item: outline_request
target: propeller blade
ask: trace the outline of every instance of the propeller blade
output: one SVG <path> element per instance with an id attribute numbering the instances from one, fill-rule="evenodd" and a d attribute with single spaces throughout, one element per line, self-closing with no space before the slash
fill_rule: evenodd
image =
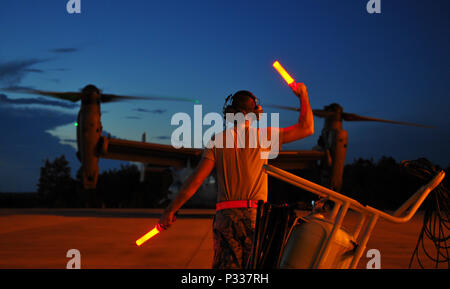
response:
<path id="1" fill-rule="evenodd" d="M 364 116 L 356 115 L 358 114 L 348 113 L 343 113 L 342 116 L 344 121 L 372 121 L 389 123 L 396 124 L 412 126 L 418 127 L 433 128 L 435 126 L 431 126 L 413 123 L 397 121 L 389 120 Z"/>
<path id="2" fill-rule="evenodd" d="M 70 101 L 75 102 L 81 99 L 81 95 L 83 95 L 79 92 L 57 92 L 43 91 L 30 88 L 22 88 L 18 87 L 20 88 L 3 88 L 2 90 L 10 92 L 26 94 L 31 94 L 47 96 Z"/>
<path id="3" fill-rule="evenodd" d="M 287 110 L 296 111 L 300 111 L 300 108 L 293 107 L 287 106 L 278 105 L 272 104 L 267 104 L 264 106 L 270 107 L 282 109 Z"/>
<path id="4" fill-rule="evenodd" d="M 413 123 L 397 121 L 388 120 L 370 117 L 357 115 L 352 113 L 347 113 L 343 112 L 342 115 L 342 119 L 346 121 L 372 121 L 389 123 L 396 124 L 412 126 L 430 128 L 434 128 L 434 126 L 431 126 Z M 319 110 L 313 110 L 313 114 L 318 117 L 326 118 L 334 115 L 335 113 L 333 111 Z M 300 108 L 297 108 L 288 106 L 269 104 L 265 106 L 276 108 L 287 110 L 296 111 L 300 111 Z"/>
<path id="5" fill-rule="evenodd" d="M 314 109 L 312 110 L 314 115 L 318 117 L 325 118 L 330 117 L 336 114 L 334 113 L 336 112 L 331 111 L 321 110 L 316 110 L 318 109 L 314 110 Z"/>
<path id="6" fill-rule="evenodd" d="M 198 103 L 199 101 L 195 99 L 186 98 L 172 97 L 152 96 L 127 96 L 123 95 L 107 94 L 101 94 L 102 103 L 103 102 L 112 102 L 124 100 L 151 100 L 172 101 L 178 101 L 189 102 Z"/>
<path id="7" fill-rule="evenodd" d="M 326 117 L 334 115 L 334 112 L 322 110 L 313 109 L 313 114 L 318 117 L 321 117 L 326 118 Z M 276 108 L 287 110 L 296 111 L 300 112 L 300 108 L 292 107 L 288 106 L 276 105 L 272 104 L 268 104 L 265 106 Z"/>
<path id="8" fill-rule="evenodd" d="M 59 92 L 43 91 L 30 88 L 22 87 L 10 87 L 8 88 L 1 88 L 1 90 L 10 92 L 27 94 L 31 94 L 47 96 L 70 101 L 75 102 L 81 99 L 82 92 Z M 111 102 L 123 100 L 151 100 L 174 101 L 181 101 L 188 102 L 199 103 L 199 101 L 195 99 L 185 98 L 172 97 L 150 96 L 146 97 L 132 96 L 119 95 L 111 94 L 103 94 L 102 92 L 101 97 L 102 102 Z"/>

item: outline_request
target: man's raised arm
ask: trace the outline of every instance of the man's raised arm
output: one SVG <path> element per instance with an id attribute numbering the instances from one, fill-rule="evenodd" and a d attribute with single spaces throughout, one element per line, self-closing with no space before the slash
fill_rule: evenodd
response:
<path id="1" fill-rule="evenodd" d="M 314 134 L 314 122 L 313 113 L 309 101 L 308 94 L 306 86 L 302 83 L 297 83 L 293 82 L 290 86 L 295 94 L 299 97 L 301 105 L 301 110 L 298 122 L 294 125 L 280 129 L 280 133 L 281 143 L 287 143 L 295 141 L 306 137 Z"/>

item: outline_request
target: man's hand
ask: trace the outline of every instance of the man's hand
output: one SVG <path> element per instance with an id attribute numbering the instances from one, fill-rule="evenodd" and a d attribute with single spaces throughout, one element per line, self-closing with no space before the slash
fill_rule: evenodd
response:
<path id="1" fill-rule="evenodd" d="M 176 219 L 175 212 L 174 212 L 170 210 L 166 209 L 160 218 L 159 223 L 161 229 L 165 230 L 169 228 L 175 221 Z"/>
<path id="2" fill-rule="evenodd" d="M 306 86 L 302 83 L 298 83 L 294 82 L 289 85 L 294 93 L 295 94 L 300 98 L 304 97 L 303 98 L 308 96 L 307 90 Z"/>

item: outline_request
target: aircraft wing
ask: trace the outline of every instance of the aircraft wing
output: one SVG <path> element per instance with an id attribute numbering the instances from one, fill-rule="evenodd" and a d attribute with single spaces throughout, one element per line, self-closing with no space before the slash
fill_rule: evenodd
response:
<path id="1" fill-rule="evenodd" d="M 102 158 L 129 161 L 142 162 L 152 166 L 182 168 L 187 166 L 188 162 L 195 166 L 200 159 L 204 149 L 188 148 L 182 148 L 176 149 L 170 145 L 133 141 L 106 137 L 102 137 L 100 143 L 100 157 Z M 286 170 L 301 169 L 313 166 L 319 160 L 324 159 L 325 152 L 310 150 L 296 150 L 294 151 L 280 151 L 276 159 L 269 160 L 269 164 Z"/>
<path id="2" fill-rule="evenodd" d="M 100 157 L 102 158 L 119 160 L 141 162 L 151 165 L 157 166 L 182 168 L 186 166 L 189 159 L 195 163 L 200 159 L 203 151 L 202 149 L 181 148 L 177 149 L 170 145 L 142 142 L 111 138 L 102 137 L 100 144 Z"/>

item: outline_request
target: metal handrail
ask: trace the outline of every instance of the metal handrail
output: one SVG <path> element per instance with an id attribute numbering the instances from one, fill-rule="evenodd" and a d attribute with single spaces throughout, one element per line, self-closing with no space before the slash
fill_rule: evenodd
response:
<path id="1" fill-rule="evenodd" d="M 333 211 L 331 215 L 330 221 L 334 223 L 331 231 L 321 248 L 317 258 L 314 263 L 313 268 L 322 268 L 326 262 L 328 256 L 331 249 L 331 244 L 340 228 L 349 209 L 351 209 L 361 214 L 360 220 L 352 236 L 355 240 L 360 237 L 359 244 L 356 249 L 349 267 L 355 269 L 365 249 L 373 229 L 379 217 L 381 217 L 391 222 L 398 223 L 404 223 L 410 220 L 431 191 L 442 181 L 445 176 L 443 171 L 439 172 L 433 179 L 423 186 L 412 196 L 392 215 L 369 206 L 364 206 L 355 200 L 339 193 L 278 168 L 270 165 L 264 165 L 263 168 L 266 173 L 281 180 L 325 198 L 335 203 Z M 405 216 L 400 216 L 408 210 L 410 211 Z M 362 230 L 361 237 L 359 235 Z"/>
<path id="2" fill-rule="evenodd" d="M 433 179 L 423 186 L 410 198 L 392 215 L 369 206 L 364 206 L 357 201 L 344 195 L 312 182 L 283 170 L 270 165 L 264 165 L 263 168 L 267 174 L 271 175 L 322 197 L 326 197 L 333 201 L 337 201 L 340 203 L 348 203 L 351 209 L 361 212 L 365 212 L 375 214 L 394 223 L 403 223 L 409 221 L 413 216 L 431 191 L 442 181 L 445 176 L 444 171 L 439 172 Z M 399 216 L 408 210 L 410 209 L 409 213 L 402 217 Z"/>

